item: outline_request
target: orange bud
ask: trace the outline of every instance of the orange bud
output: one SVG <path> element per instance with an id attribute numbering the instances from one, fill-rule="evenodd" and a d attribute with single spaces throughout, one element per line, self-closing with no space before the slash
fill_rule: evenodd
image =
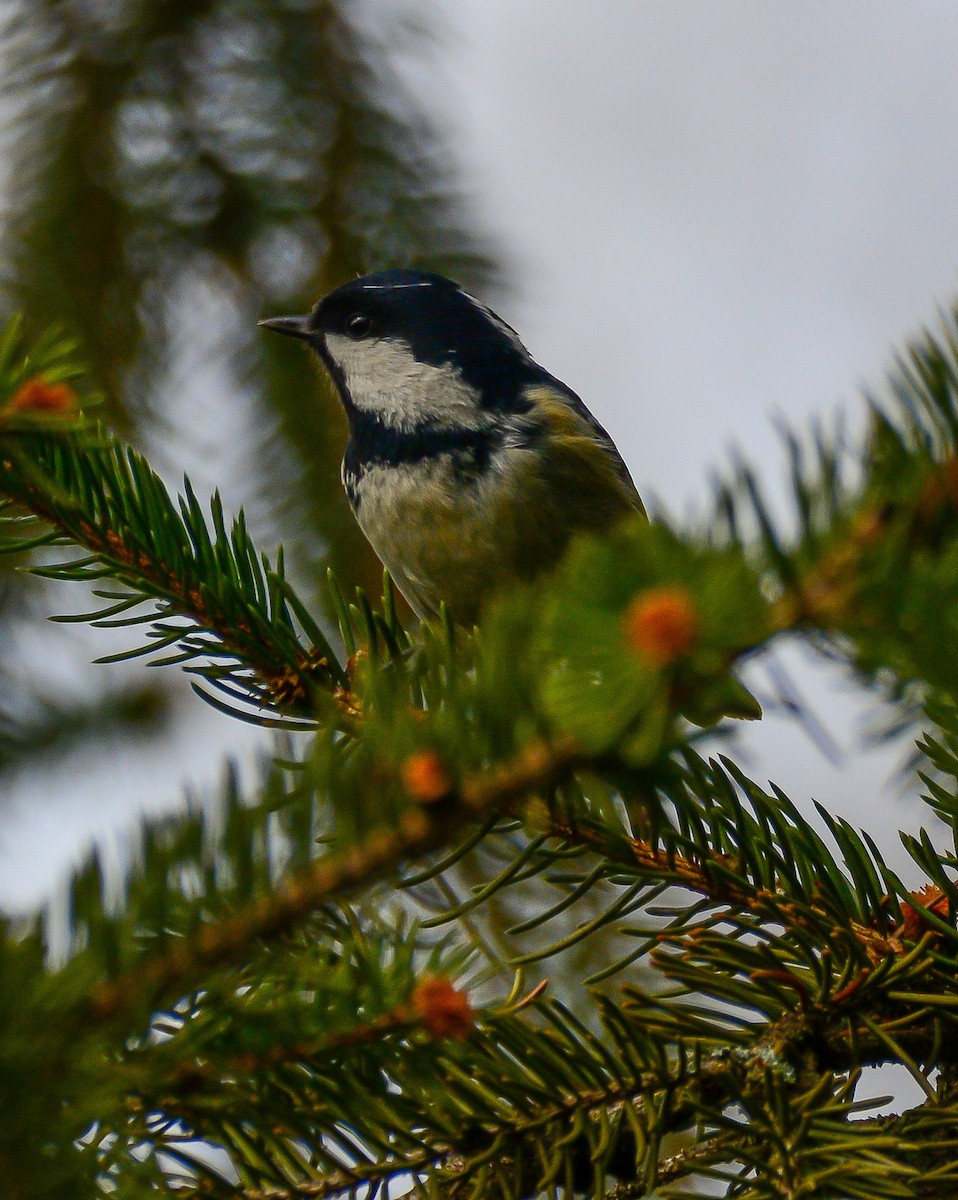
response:
<path id="1" fill-rule="evenodd" d="M 948 898 L 936 885 L 928 884 L 912 894 L 923 907 L 941 918 L 947 920 L 949 908 Z M 928 924 L 923 914 L 907 902 L 903 902 L 901 906 L 902 918 L 901 936 L 910 941 L 918 940 L 928 928 Z"/>
<path id="2" fill-rule="evenodd" d="M 694 645 L 698 634 L 699 622 L 691 597 L 685 589 L 678 587 L 662 587 L 649 589 L 639 594 L 626 609 L 623 619 L 624 632 L 629 646 L 657 666 L 667 666 L 688 653 Z"/>
<path id="3" fill-rule="evenodd" d="M 927 481 L 919 494 L 916 509 L 918 516 L 924 520 L 931 520 L 943 509 L 958 504 L 958 458 L 953 456 L 940 465 Z"/>
<path id="4" fill-rule="evenodd" d="M 76 392 L 66 383 L 50 383 L 41 376 L 35 376 L 23 383 L 17 390 L 7 405 L 8 410 L 30 413 L 44 413 L 71 416 L 76 414 L 79 410 Z"/>
<path id="5" fill-rule="evenodd" d="M 407 757 L 402 766 L 402 780 L 408 794 L 414 799 L 424 804 L 432 804 L 445 798 L 453 790 L 453 782 L 441 756 L 437 752 L 430 750 L 421 750 L 413 753 Z"/>
<path id="6" fill-rule="evenodd" d="M 454 1040 L 465 1040 L 474 1029 L 474 1015 L 467 996 L 456 989 L 448 977 L 425 975 L 415 987 L 411 996 L 411 1002 L 416 1015 L 425 1028 L 436 1038 L 448 1037 Z"/>

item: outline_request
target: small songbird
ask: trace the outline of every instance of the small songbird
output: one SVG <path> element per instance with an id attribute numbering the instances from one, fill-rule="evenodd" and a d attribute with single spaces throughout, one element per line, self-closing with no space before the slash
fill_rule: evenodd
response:
<path id="1" fill-rule="evenodd" d="M 260 323 L 267 328 L 305 340 L 317 353 L 333 379 L 348 418 L 349 434 L 341 477 L 359 526 L 418 616 L 435 615 L 444 601 L 457 624 L 472 625 L 488 596 L 510 581 L 526 580 L 556 564 L 575 531 L 605 531 L 624 518 L 644 511 L 634 484 L 612 440 L 575 393 L 534 361 L 513 328 L 449 278 L 416 270 L 398 269 L 362 276 L 321 298 L 309 315 L 271 318 Z"/>

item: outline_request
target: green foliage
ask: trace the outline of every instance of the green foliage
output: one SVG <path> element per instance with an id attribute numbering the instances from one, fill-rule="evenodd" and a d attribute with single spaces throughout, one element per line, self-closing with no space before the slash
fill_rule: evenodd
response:
<path id="1" fill-rule="evenodd" d="M 95 583 L 108 577 L 111 588 L 93 587 L 93 596 L 108 603 L 96 612 L 68 618 L 111 629 L 148 625 L 146 643 L 100 661 L 113 661 L 175 648 L 175 653 L 155 661 L 182 664 L 227 697 L 224 707 L 238 704 L 263 708 L 272 699 L 275 707 L 312 715 L 311 692 L 346 680 L 326 639 L 284 577 L 281 556 L 275 565 L 254 550 L 241 513 L 228 530 L 220 497 L 214 494 L 211 506 L 212 532 L 187 481 L 186 494 L 174 505 L 165 486 L 141 456 L 93 426 L 77 426 L 80 414 L 14 406 L 16 393 L 26 380 L 40 380 L 46 388 L 76 375 L 63 361 L 73 347 L 61 342 L 44 342 L 13 366 L 18 325 L 13 322 L 0 346 L 0 418 L 8 436 L 0 473 L 4 493 L 47 523 L 39 526 L 21 509 L 5 517 L 0 533 L 0 549 L 17 554 L 43 546 L 81 544 L 88 554 L 30 568 L 34 574 L 53 579 Z"/>
<path id="2" fill-rule="evenodd" d="M 82 558 L 30 568 L 74 584 L 93 576 L 110 607 L 90 622 L 146 625 L 147 642 L 225 695 L 224 708 L 295 727 L 256 779 L 227 778 L 220 795 L 143 826 L 122 877 L 94 854 L 70 881 L 67 935 L 54 951 L 39 919 L 8 925 L 0 949 L 1 1181 L 11 1196 L 176 1194 L 273 1199 L 382 1194 L 405 1181 L 437 1197 L 690 1196 L 706 1181 L 735 1197 L 947 1197 L 954 1187 L 958 820 L 958 675 L 948 645 L 932 656 L 933 632 L 902 618 L 958 604 L 958 508 L 952 447 L 956 359 L 950 326 L 943 342 L 924 341 L 897 375 L 854 486 L 851 451 L 818 438 L 810 467 L 792 438 L 797 535 L 780 532 L 748 471 L 722 493 L 708 536 L 663 524 L 626 527 L 605 542 L 582 541 L 550 580 L 500 596 L 473 635 L 441 625 L 405 630 L 388 579 L 380 608 L 329 585 L 347 659 L 340 661 L 275 561 L 255 553 L 240 514 L 229 531 L 216 501 L 209 524 L 189 489 L 177 505 L 144 461 L 81 415 L 10 403 L 29 380 L 80 379 L 68 349 L 50 340 L 23 360 L 11 335 L 0 375 L 0 475 L 6 496 L 4 547 L 19 556 L 40 545 L 79 547 Z M 701 757 L 702 726 L 748 706 L 734 670 L 784 632 L 820 643 L 891 694 L 921 695 L 928 723 L 919 750 L 931 810 L 954 844 L 944 852 L 925 830 L 902 838 L 926 886 L 913 892 L 885 862 L 871 838 L 821 809 L 815 822 L 776 787 L 760 788 L 729 758 Z M 903 1064 L 925 1100 L 897 1118 L 876 1117 L 856 1093 L 864 1067 Z"/>
<path id="3" fill-rule="evenodd" d="M 743 695 L 728 674 L 727 665 L 762 638 L 768 615 L 754 574 L 738 551 L 685 544 L 663 525 L 649 527 L 643 522 L 634 529 L 616 534 L 601 544 L 582 544 L 563 566 L 553 598 L 535 632 L 533 642 L 534 674 L 542 680 L 545 707 L 555 725 L 597 751 L 614 744 L 636 764 L 655 757 L 677 712 L 703 725 L 715 722 Z M 694 645 L 671 661 L 659 663 L 629 644 L 629 607 L 638 596 L 662 588 L 667 602 L 675 594 L 690 598 Z M 591 693 L 593 704 L 583 709 L 582 694 Z"/>

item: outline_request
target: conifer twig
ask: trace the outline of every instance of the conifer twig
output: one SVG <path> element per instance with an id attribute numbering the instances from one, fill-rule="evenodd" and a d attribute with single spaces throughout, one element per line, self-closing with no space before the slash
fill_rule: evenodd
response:
<path id="1" fill-rule="evenodd" d="M 459 827 L 492 811 L 504 811 L 531 792 L 550 787 L 587 761 L 578 746 L 567 740 L 553 744 L 533 742 L 508 763 L 465 780 L 454 796 L 440 804 L 424 805 L 406 814 L 394 831 L 375 830 L 369 838 L 344 851 L 323 856 L 305 870 L 284 879 L 271 894 L 259 897 L 223 920 L 204 926 L 194 937 L 154 958 L 148 958 L 126 974 L 98 985 L 80 1006 L 89 1018 L 107 1022 L 133 1007 L 155 1003 L 160 996 L 176 991 L 185 992 L 207 970 L 243 959 L 256 942 L 273 940 L 296 926 L 320 906 L 367 886 L 407 861 L 443 846 Z"/>
<path id="2" fill-rule="evenodd" d="M 77 439 L 33 434 L 29 440 L 7 438 L 0 452 L 0 491 L 19 502 L 52 530 L 47 542 L 69 541 L 91 553 L 93 559 L 42 572 L 68 578 L 97 577 L 100 568 L 132 590 L 130 602 L 113 611 L 124 613 L 139 598 L 158 602 L 156 650 L 178 642 L 185 662 L 215 648 L 233 658 L 262 682 L 261 692 L 221 667 L 203 666 L 197 670 L 216 685 L 234 680 L 249 702 L 297 717 L 315 717 L 318 700 L 327 695 L 343 729 L 354 729 L 358 707 L 328 643 L 313 622 L 308 623 L 315 644 L 307 647 L 294 635 L 288 607 L 302 617 L 305 611 L 279 572 L 255 560 L 240 516 L 231 543 L 214 498 L 215 539 L 208 533 L 197 501 L 190 488 L 177 513 L 164 486 L 144 461 L 112 440 L 90 445 Z M 183 617 L 192 626 L 170 627 L 169 616 Z M 109 613 L 112 624 L 135 623 Z M 265 586 L 276 590 L 267 605 Z M 17 535 L 5 547 L 17 549 Z"/>
<path id="3" fill-rule="evenodd" d="M 721 904 L 781 921 L 785 898 L 761 889 L 740 887 L 730 877 L 740 875 L 740 863 L 727 856 L 715 856 L 712 861 L 725 869 L 721 874 L 709 870 L 693 859 L 662 848 L 636 837 L 605 838 L 601 829 L 557 819 L 551 826 L 554 833 L 571 844 L 588 846 L 609 859 L 670 880 Z M 897 947 L 892 941 L 877 930 L 862 923 L 850 919 L 848 926 L 872 961 L 877 961 Z M 796 925 L 806 924 L 801 913 L 793 910 L 790 917 Z M 812 910 L 827 920 L 829 914 L 812 906 Z"/>

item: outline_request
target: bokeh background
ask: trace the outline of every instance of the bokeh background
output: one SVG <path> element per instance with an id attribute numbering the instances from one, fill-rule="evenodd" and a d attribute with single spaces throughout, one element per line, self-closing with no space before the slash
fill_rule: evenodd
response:
<path id="1" fill-rule="evenodd" d="M 302 310 L 325 289 L 367 268 L 414 263 L 453 273 L 501 310 L 543 364 L 578 390 L 614 436 L 644 495 L 675 514 L 705 511 L 713 478 L 737 446 L 775 488 L 784 465 L 776 419 L 804 428 L 844 411 L 850 429 L 861 427 L 863 388 L 878 390 L 895 348 L 958 292 L 958 10 L 949 0 L 782 0 L 567 0 L 272 0 L 4 0 L 0 6 L 0 295 L 5 310 L 25 309 L 32 329 L 59 320 L 80 335 L 112 418 L 175 487 L 185 469 L 202 496 L 219 486 L 229 512 L 243 505 L 262 546 L 287 545 L 299 585 L 317 597 L 326 561 L 349 583 L 374 584 L 378 574 L 341 500 L 337 476 L 345 429 L 320 377 L 297 347 L 257 332 L 258 316 Z M 82 613 L 85 598 L 5 569 L 0 576 L 0 906 L 18 908 L 54 894 L 66 868 L 94 838 L 117 855 L 138 811 L 171 808 L 220 777 L 227 754 L 249 763 L 263 736 L 206 708 L 172 672 L 88 664 L 130 643 L 125 635 L 47 622 L 46 613 Z M 768 719 L 741 739 L 740 755 L 755 778 L 773 778 L 807 809 L 813 797 L 868 830 L 909 877 L 894 831 L 922 820 L 919 801 L 895 773 L 907 746 L 866 744 L 876 705 L 834 670 L 787 646 L 754 683 L 770 701 Z M 783 672 L 829 737 L 775 710 Z"/>

